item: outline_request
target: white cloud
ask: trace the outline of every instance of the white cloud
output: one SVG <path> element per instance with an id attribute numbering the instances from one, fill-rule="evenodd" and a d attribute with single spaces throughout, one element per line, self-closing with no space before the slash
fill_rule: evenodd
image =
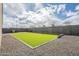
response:
<path id="1" fill-rule="evenodd" d="M 6 20 L 3 20 L 3 27 L 8 27 L 6 28 L 10 27 L 14 27 L 16 23 L 15 22 L 12 18 L 8 17 L 7 16 Z"/>
<path id="2" fill-rule="evenodd" d="M 66 12 L 66 16 L 69 17 L 69 16 L 73 16 L 77 13 L 71 11 L 67 11 L 69 12 Z"/>
<path id="3" fill-rule="evenodd" d="M 48 4 L 49 7 L 52 8 L 52 12 L 56 12 L 57 8 L 58 9 L 57 5 L 54 5 Z"/>
<path id="4" fill-rule="evenodd" d="M 57 5 L 53 5 L 52 7 L 51 4 L 49 8 L 49 6 L 47 7 L 43 7 L 42 4 L 36 4 L 35 9 L 37 9 L 37 11 L 36 12 L 30 11 L 27 12 L 25 9 L 24 4 L 6 4 L 5 7 L 8 8 L 10 15 L 14 15 L 12 16 L 16 15 L 17 17 L 18 18 L 8 17 L 5 15 L 4 14 L 3 27 L 15 27 L 19 28 L 20 26 L 20 28 L 31 27 L 42 27 L 43 25 L 48 26 L 52 26 L 53 24 L 57 26 L 64 24 L 68 19 L 68 22 L 69 20 L 71 24 L 78 24 L 78 21 L 79 17 L 74 15 L 77 15 L 79 12 L 74 13 L 70 11 L 65 13 L 67 14 L 65 15 L 70 16 L 74 16 L 72 18 L 68 18 L 67 20 L 62 22 L 63 21 L 59 19 L 55 16 L 54 12 L 58 11 L 56 12 L 59 13 L 60 11 L 64 11 L 65 7 L 65 4 L 62 4 L 58 6 L 58 10 L 57 7 Z"/>
<path id="5" fill-rule="evenodd" d="M 78 14 L 79 14 L 79 11 L 75 12 L 69 11 L 65 13 L 67 17 L 74 16 Z"/>
<path id="6" fill-rule="evenodd" d="M 43 8 L 43 5 L 40 3 L 35 3 L 35 7 L 34 8 L 35 10 L 39 10 L 39 9 Z"/>
<path id="7" fill-rule="evenodd" d="M 77 5 L 75 9 L 76 10 L 78 10 L 79 12 L 79 5 Z"/>
<path id="8" fill-rule="evenodd" d="M 53 22 L 55 25 L 57 25 L 55 23 L 59 22 L 60 20 L 55 17 L 54 13 L 53 13 L 53 9 L 51 7 L 45 7 L 43 8 L 41 4 L 36 4 L 36 9 L 38 7 L 39 9 L 36 12 L 30 11 L 29 12 L 25 11 L 25 9 L 24 9 L 25 7 L 23 6 L 23 4 L 6 4 L 8 9 L 10 11 L 9 13 L 10 13 L 11 15 L 17 15 L 18 18 L 13 18 L 13 17 L 6 17 L 3 22 L 4 24 L 3 24 L 4 26 L 3 27 L 7 27 L 8 26 L 8 27 L 21 27 L 22 28 L 22 27 L 40 27 L 42 26 L 45 25 L 45 26 L 51 26 Z M 20 12 L 21 14 L 18 13 Z M 40 6 L 40 7 L 37 6 Z M 53 14 L 51 15 L 51 14 Z M 6 19 L 8 19 L 6 20 Z M 20 19 L 22 19 L 20 20 Z M 54 23 L 54 22 L 56 22 Z M 6 25 L 6 24 L 8 24 Z M 55 7 L 56 8 L 56 7 Z"/>
<path id="9" fill-rule="evenodd" d="M 46 15 L 53 14 L 52 9 L 51 7 L 47 7 L 43 8 L 39 10 L 42 15 Z"/>
<path id="10" fill-rule="evenodd" d="M 9 4 L 4 4 L 4 9 L 6 10 L 7 7 L 8 11 L 5 12 L 9 12 L 7 13 L 11 16 L 16 16 L 14 15 L 18 16 L 16 15 L 21 14 L 25 12 L 24 4 L 19 4 L 13 3 Z M 6 7 L 6 8 L 5 9 L 5 7 Z"/>
<path id="11" fill-rule="evenodd" d="M 43 25 L 46 25 L 46 26 L 51 26 L 53 22 L 55 24 L 57 22 L 61 21 L 55 17 L 55 15 L 53 14 L 52 9 L 49 7 L 42 8 L 38 10 L 37 12 L 32 12 L 32 11 L 29 11 L 28 14 L 24 14 L 25 15 L 19 16 L 22 17 L 22 20 L 23 18 L 27 18 L 27 19 L 24 19 L 24 23 L 26 20 L 30 20 L 32 23 L 31 23 L 32 25 L 29 26 L 32 26 L 33 25 L 33 27 L 35 26 L 35 27 L 43 26 Z M 52 12 L 52 15 L 51 15 Z M 38 12 L 40 12 L 38 13 Z M 26 16 L 26 17 L 25 16 Z M 55 23 L 54 22 L 55 22 Z"/>
<path id="12" fill-rule="evenodd" d="M 57 13 L 61 12 L 59 11 L 64 11 L 65 9 L 65 4 L 62 4 L 58 5 Z"/>
<path id="13" fill-rule="evenodd" d="M 67 17 L 74 16 L 78 15 L 79 13 L 79 5 L 77 5 L 75 9 L 76 11 L 77 12 L 70 11 L 72 10 L 65 12 L 65 13 Z"/>
<path id="14" fill-rule="evenodd" d="M 75 15 L 75 16 L 68 18 L 67 19 L 63 21 L 63 25 L 64 24 L 66 25 L 68 24 L 65 24 L 66 22 L 69 23 L 68 25 L 75 25 L 79 25 L 79 15 Z"/>

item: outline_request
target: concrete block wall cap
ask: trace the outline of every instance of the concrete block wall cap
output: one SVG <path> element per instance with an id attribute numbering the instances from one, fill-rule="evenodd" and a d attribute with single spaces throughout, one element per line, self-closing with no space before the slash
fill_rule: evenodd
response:
<path id="1" fill-rule="evenodd" d="M 59 34 L 58 38 L 60 38 L 65 35 L 63 34 Z"/>

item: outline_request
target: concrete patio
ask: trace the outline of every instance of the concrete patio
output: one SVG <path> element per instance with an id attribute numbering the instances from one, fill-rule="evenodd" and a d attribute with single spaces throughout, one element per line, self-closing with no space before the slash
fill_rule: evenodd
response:
<path id="1" fill-rule="evenodd" d="M 79 56 L 79 36 L 72 36 L 66 35 L 61 38 L 54 41 L 48 42 L 48 43 L 38 47 L 34 49 L 32 49 L 18 40 L 14 38 L 8 34 L 6 34 L 8 35 L 4 34 L 1 42 L 1 50 L 0 55 L 5 56 Z"/>

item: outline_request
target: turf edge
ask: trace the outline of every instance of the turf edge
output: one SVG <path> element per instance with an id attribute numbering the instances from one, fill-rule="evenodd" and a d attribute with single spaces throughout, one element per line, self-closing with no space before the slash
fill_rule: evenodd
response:
<path id="1" fill-rule="evenodd" d="M 31 48 L 34 49 L 38 47 L 43 45 L 52 41 L 55 41 L 53 40 L 49 40 L 51 41 L 46 42 L 35 47 L 33 47 L 21 40 L 16 38 L 17 37 L 15 37 L 11 35 L 12 37 L 18 40 L 24 44 L 25 45 L 26 45 Z M 57 39 L 59 38 L 54 39 L 56 40 Z"/>

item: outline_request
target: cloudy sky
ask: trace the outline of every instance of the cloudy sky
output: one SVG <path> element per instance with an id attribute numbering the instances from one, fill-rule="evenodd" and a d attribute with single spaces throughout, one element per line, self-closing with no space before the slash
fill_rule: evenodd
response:
<path id="1" fill-rule="evenodd" d="M 54 25 L 57 26 L 72 25 L 79 25 L 79 4 L 77 3 L 65 3 L 67 4 L 63 3 L 64 4 L 58 3 L 28 3 L 24 4 L 16 3 L 18 4 L 12 3 L 14 4 L 10 3 L 6 4 L 4 2 L 3 7 L 3 27 L 6 28 L 12 28 L 10 27 L 17 28 L 22 28 L 37 27 L 43 27 L 44 26 L 49 27 Z"/>

